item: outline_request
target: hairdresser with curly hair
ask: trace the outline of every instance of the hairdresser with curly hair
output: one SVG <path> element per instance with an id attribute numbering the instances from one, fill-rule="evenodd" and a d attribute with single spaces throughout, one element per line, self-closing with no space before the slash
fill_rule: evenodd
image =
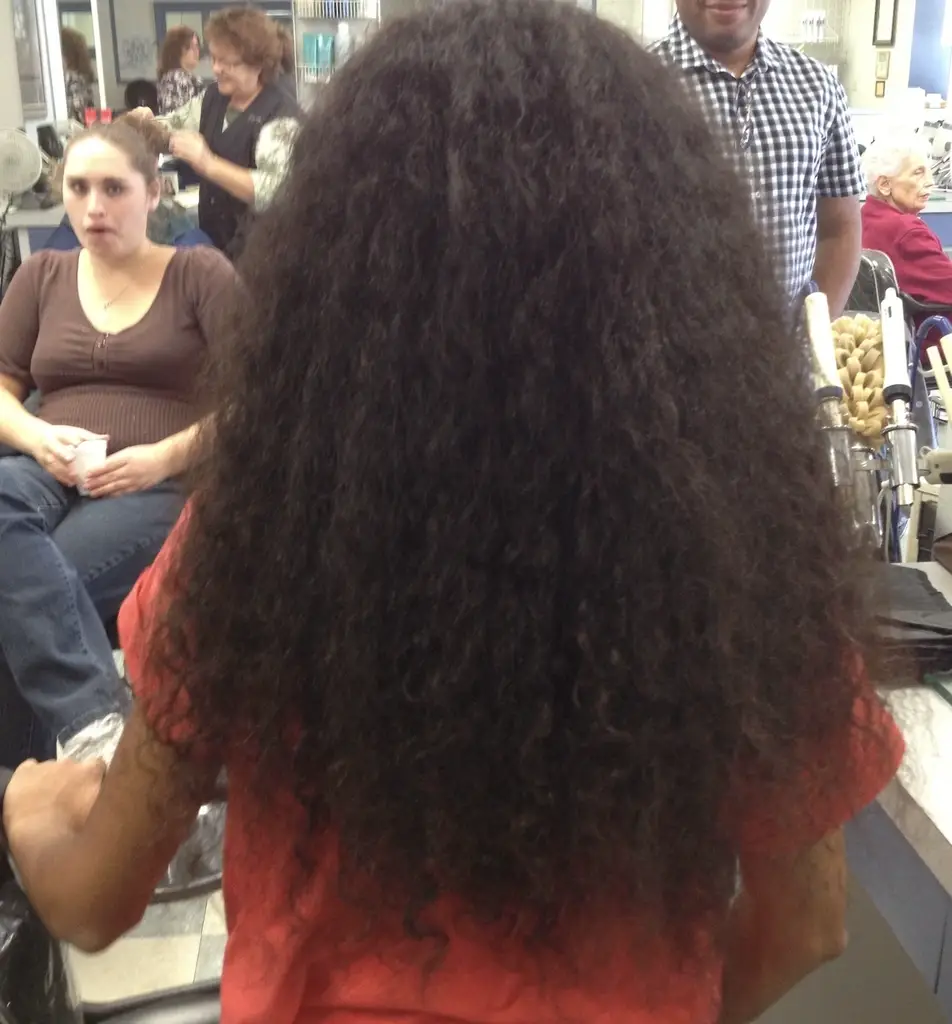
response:
<path id="1" fill-rule="evenodd" d="M 251 239 L 263 258 L 242 265 L 248 298 L 220 380 L 220 415 L 185 518 L 122 611 L 120 629 L 139 700 L 105 779 L 94 766 L 27 765 L 11 781 L 3 820 L 28 893 L 54 933 L 93 950 L 135 924 L 223 764 L 231 784 L 223 887 L 230 931 L 222 983 L 222 1021 L 276 1024 L 322 1020 L 738 1024 L 751 1020 L 844 944 L 844 823 L 890 780 L 903 744 L 859 669 L 867 622 L 798 353 L 742 187 L 672 74 L 622 32 L 571 6 L 535 0 L 460 0 L 388 25 L 336 75 L 303 131 L 285 195 L 259 223 Z"/>

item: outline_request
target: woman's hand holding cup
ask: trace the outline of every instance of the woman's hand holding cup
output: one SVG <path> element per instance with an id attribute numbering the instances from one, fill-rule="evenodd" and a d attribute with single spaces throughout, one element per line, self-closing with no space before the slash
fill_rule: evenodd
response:
<path id="1" fill-rule="evenodd" d="M 102 436 L 77 427 L 41 423 L 36 439 L 29 452 L 40 466 L 65 486 L 76 486 L 77 482 L 75 465 L 77 448 L 86 441 L 103 441 Z"/>

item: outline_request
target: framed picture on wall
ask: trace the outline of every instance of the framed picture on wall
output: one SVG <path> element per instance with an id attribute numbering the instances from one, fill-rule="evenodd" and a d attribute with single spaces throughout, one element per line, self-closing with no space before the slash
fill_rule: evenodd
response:
<path id="1" fill-rule="evenodd" d="M 874 46 L 883 47 L 893 47 L 896 42 L 898 7 L 898 0 L 876 0 L 875 6 L 873 36 L 872 42 Z"/>

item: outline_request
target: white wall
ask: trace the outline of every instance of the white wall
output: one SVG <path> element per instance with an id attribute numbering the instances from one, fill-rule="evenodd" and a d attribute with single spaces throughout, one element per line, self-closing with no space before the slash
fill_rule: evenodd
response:
<path id="1" fill-rule="evenodd" d="M 597 0 L 597 12 L 600 16 L 613 23 L 637 37 L 640 36 L 641 20 L 641 0 Z"/>
<path id="2" fill-rule="evenodd" d="M 41 0 L 37 4 L 37 18 L 40 35 L 41 50 L 47 94 L 48 116 L 35 123 L 47 123 L 51 121 L 64 121 L 69 117 L 68 111 L 60 39 L 59 19 L 56 0 Z M 28 123 L 27 128 L 36 127 Z"/>
<path id="3" fill-rule="evenodd" d="M 644 43 L 649 43 L 664 36 L 668 30 L 674 9 L 674 0 L 597 0 L 597 13 L 601 16 L 623 28 Z"/>
<path id="4" fill-rule="evenodd" d="M 908 87 L 916 0 L 898 0 L 897 37 L 895 46 L 891 49 L 890 72 L 884 98 L 877 99 L 875 95 L 876 76 L 875 71 L 876 49 L 872 44 L 875 0 L 852 0 L 847 37 L 847 62 L 843 74 L 843 81 L 853 109 L 884 110 L 896 104 Z"/>
<path id="5" fill-rule="evenodd" d="M 98 68 L 105 94 L 103 105 L 108 108 L 117 109 L 124 107 L 124 85 L 117 83 L 117 76 L 110 13 L 112 0 L 94 0 L 94 8 L 97 12 L 97 20 L 101 45 L 97 50 Z M 152 13 L 151 4 L 136 0 L 121 0 L 121 2 L 144 9 L 151 19 Z M 154 22 L 151 31 L 154 37 Z"/>
<path id="6" fill-rule="evenodd" d="M 0 0 L 0 128 L 11 128 L 22 127 L 23 122 L 16 54 L 13 38 L 13 22 L 12 5 L 10 0 Z"/>

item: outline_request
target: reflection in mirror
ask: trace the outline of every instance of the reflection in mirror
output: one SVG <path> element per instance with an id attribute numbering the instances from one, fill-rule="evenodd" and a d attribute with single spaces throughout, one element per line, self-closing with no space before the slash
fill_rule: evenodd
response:
<path id="1" fill-rule="evenodd" d="M 62 56 L 69 118 L 83 123 L 86 108 L 100 106 L 97 83 L 95 36 L 92 5 L 88 0 L 61 0 L 58 4 Z"/>
<path id="2" fill-rule="evenodd" d="M 160 48 L 158 92 L 159 112 L 165 114 L 184 106 L 203 89 L 203 82 L 196 72 L 201 58 L 202 36 L 201 13 L 192 19 L 187 15 L 168 24 Z"/>
<path id="3" fill-rule="evenodd" d="M 36 0 L 13 0 L 12 5 L 14 41 L 18 66 L 23 113 L 26 119 L 37 119 L 47 116 L 47 101 L 44 83 Z"/>

